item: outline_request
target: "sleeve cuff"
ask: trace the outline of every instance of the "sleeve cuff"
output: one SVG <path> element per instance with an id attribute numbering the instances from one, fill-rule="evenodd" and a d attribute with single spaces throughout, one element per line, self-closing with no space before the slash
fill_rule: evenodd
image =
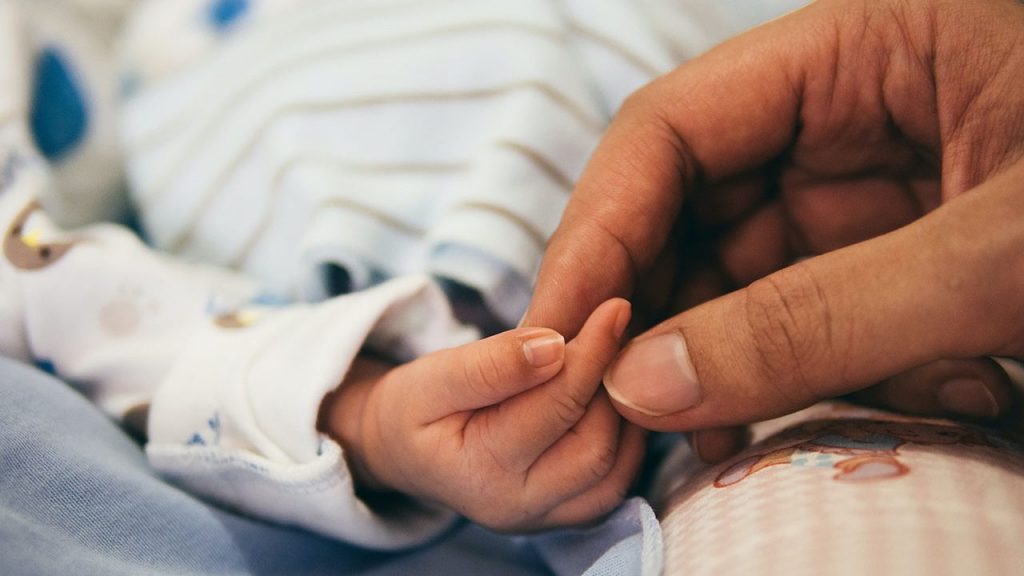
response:
<path id="1" fill-rule="evenodd" d="M 340 446 L 316 431 L 316 416 L 323 397 L 342 381 L 351 363 L 367 340 L 379 342 L 409 357 L 472 340 L 477 333 L 456 323 L 441 290 L 426 277 L 409 277 L 316 305 L 278 309 L 256 308 L 221 316 L 193 337 L 155 397 L 150 413 L 147 453 L 154 468 L 187 488 L 225 505 L 268 520 L 301 527 L 362 546 L 386 549 L 417 545 L 444 530 L 454 518 L 452 513 L 424 505 L 382 515 L 357 498 Z"/>

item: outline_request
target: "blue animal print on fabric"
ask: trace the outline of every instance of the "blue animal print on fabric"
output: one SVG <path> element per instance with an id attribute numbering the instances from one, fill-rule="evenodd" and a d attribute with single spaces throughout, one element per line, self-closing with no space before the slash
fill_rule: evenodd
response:
<path id="1" fill-rule="evenodd" d="M 260 293 L 251 300 L 249 304 L 256 306 L 260 306 L 274 308 L 283 307 L 288 305 L 292 302 L 284 297 L 269 293 Z"/>
<path id="2" fill-rule="evenodd" d="M 51 360 L 45 359 L 37 359 L 35 362 L 35 366 L 40 370 L 56 377 L 57 371 L 54 364 Z"/>
<path id="3" fill-rule="evenodd" d="M 219 412 L 215 412 L 206 422 L 207 430 L 194 432 L 184 443 L 188 446 L 197 446 L 218 445 L 221 433 L 221 424 Z"/>
<path id="4" fill-rule="evenodd" d="M 219 442 L 221 430 L 221 424 L 219 416 L 219 413 L 215 412 L 212 417 L 208 419 L 207 423 L 210 429 L 214 434 L 215 441 L 214 442 L 215 444 Z"/>
<path id="5" fill-rule="evenodd" d="M 4 192 L 14 184 L 18 171 L 26 164 L 25 160 L 16 150 L 8 155 L 2 166 L 0 166 L 0 193 Z"/>
<path id="6" fill-rule="evenodd" d="M 137 72 L 133 70 L 129 70 L 121 73 L 118 79 L 118 89 L 119 93 L 122 98 L 129 98 L 139 92 L 141 85 L 141 80 Z"/>
<path id="7" fill-rule="evenodd" d="M 224 31 L 231 27 L 248 12 L 250 5 L 249 0 L 212 0 L 207 9 L 207 18 L 210 24 L 218 31 Z"/>
<path id="8" fill-rule="evenodd" d="M 55 162 L 66 156 L 79 145 L 86 135 L 89 123 L 89 114 L 85 98 L 72 70 L 63 54 L 55 47 L 47 47 L 41 51 L 36 60 L 30 125 L 36 145 L 47 159 Z"/>

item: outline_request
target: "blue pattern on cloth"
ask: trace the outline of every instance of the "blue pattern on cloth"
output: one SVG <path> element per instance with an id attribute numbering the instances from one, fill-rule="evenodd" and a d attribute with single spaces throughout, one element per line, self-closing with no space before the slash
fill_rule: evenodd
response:
<path id="1" fill-rule="evenodd" d="M 84 94 L 76 80 L 74 72 L 64 55 L 58 48 L 51 46 L 44 49 L 37 55 L 30 118 L 30 126 L 36 145 L 46 158 L 52 161 L 58 161 L 72 152 L 85 139 L 89 124 L 89 114 Z"/>
<path id="2" fill-rule="evenodd" d="M 216 29 L 220 31 L 224 31 L 231 27 L 241 19 L 249 11 L 249 0 L 212 0 L 207 10 L 207 17 L 210 24 Z"/>
<path id="3" fill-rule="evenodd" d="M 14 150 L 9 153 L 0 166 L 0 195 L 14 184 L 21 169 L 31 162 L 18 151 Z"/>
<path id="4" fill-rule="evenodd" d="M 644 499 L 635 497 L 626 501 L 605 521 L 590 529 L 562 530 L 534 537 L 534 545 L 551 568 L 557 575 L 613 576 L 626 575 L 653 576 L 661 574 L 663 566 L 663 541 L 660 525 L 652 509 Z"/>
<path id="5" fill-rule="evenodd" d="M 206 445 L 216 446 L 220 444 L 221 428 L 221 424 L 219 412 L 215 412 L 206 422 L 207 430 L 194 432 L 184 443 L 189 446 L 208 446 Z"/>
<path id="6" fill-rule="evenodd" d="M 57 372 L 56 368 L 54 364 L 51 360 L 45 359 L 37 359 L 35 362 L 35 366 L 40 370 L 48 374 L 56 376 Z"/>

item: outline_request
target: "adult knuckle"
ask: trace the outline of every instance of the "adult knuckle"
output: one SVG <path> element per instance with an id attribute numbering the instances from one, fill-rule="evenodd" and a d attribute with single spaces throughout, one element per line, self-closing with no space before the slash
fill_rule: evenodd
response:
<path id="1" fill-rule="evenodd" d="M 840 357 L 835 354 L 833 318 L 827 296 L 821 285 L 806 266 L 799 264 L 755 282 L 747 289 L 746 307 L 746 320 L 756 348 L 756 360 L 763 382 L 775 386 L 782 397 L 790 397 L 795 387 L 807 397 L 816 397 L 814 382 L 808 378 L 808 372 L 824 361 L 838 361 Z"/>
<path id="2" fill-rule="evenodd" d="M 630 116 L 644 113 L 650 110 L 654 99 L 652 94 L 653 90 L 651 82 L 635 90 L 626 97 L 619 109 L 616 117 Z"/>

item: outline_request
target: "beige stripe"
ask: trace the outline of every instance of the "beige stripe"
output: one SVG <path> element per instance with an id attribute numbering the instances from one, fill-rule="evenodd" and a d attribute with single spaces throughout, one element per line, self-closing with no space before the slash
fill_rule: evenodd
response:
<path id="1" fill-rule="evenodd" d="M 612 37 L 582 25 L 578 22 L 570 21 L 567 26 L 571 32 L 602 46 L 618 55 L 653 78 L 662 75 L 664 71 Z"/>
<path id="2" fill-rule="evenodd" d="M 553 87 L 542 82 L 527 81 L 494 88 L 460 92 L 418 93 L 385 95 L 335 102 L 318 102 L 296 103 L 285 107 L 271 115 L 259 126 L 240 151 L 229 160 L 220 174 L 211 185 L 207 186 L 185 220 L 191 223 L 197 221 L 202 213 L 206 211 L 216 195 L 216 191 L 222 189 L 230 175 L 235 172 L 243 159 L 249 155 L 257 144 L 261 142 L 265 132 L 272 126 L 275 120 L 294 113 L 316 113 L 348 108 L 366 107 L 397 103 L 421 103 L 479 99 L 503 96 L 513 92 L 530 90 L 539 92 L 572 113 L 579 110 L 572 102 Z M 154 187 L 155 192 L 141 199 L 143 210 L 149 210 L 172 188 L 165 177 L 163 184 Z M 186 228 L 171 238 L 167 246 L 170 251 L 178 252 L 184 247 L 189 235 Z"/>
<path id="3" fill-rule="evenodd" d="M 420 237 L 424 236 L 427 231 L 412 224 L 404 222 L 381 210 L 349 199 L 335 197 L 324 200 L 316 208 L 314 212 L 318 213 L 324 208 L 342 208 L 365 215 L 394 230 L 407 236 Z"/>
<path id="4" fill-rule="evenodd" d="M 227 116 L 232 106 L 245 95 L 254 93 L 261 85 L 294 69 L 297 61 L 304 64 L 343 55 L 353 55 L 382 48 L 390 48 L 405 44 L 411 44 L 438 37 L 494 30 L 508 30 L 522 32 L 561 43 L 566 41 L 564 32 L 526 23 L 496 21 L 492 22 L 478 22 L 428 30 L 403 36 L 393 36 L 334 47 L 323 51 L 296 55 L 293 59 L 284 60 L 235 89 L 230 97 L 223 98 L 222 86 L 214 85 L 192 100 L 197 103 L 219 101 L 220 105 L 209 113 L 208 117 L 219 120 Z M 161 126 L 131 139 L 128 145 L 136 150 L 154 145 L 169 138 L 174 131 L 187 124 L 189 117 L 193 115 L 190 108 L 170 119 Z"/>
<path id="5" fill-rule="evenodd" d="M 241 52 L 246 62 L 251 61 L 244 56 L 253 44 L 271 46 L 281 46 L 293 41 L 299 34 L 308 36 L 333 27 L 340 18 L 348 23 L 374 21 L 389 17 L 391 13 L 400 12 L 405 16 L 409 11 L 408 3 L 384 2 L 375 2 L 349 3 L 322 1 L 308 3 L 308 7 L 277 16 L 279 21 L 271 26 L 257 26 L 247 31 L 244 37 L 235 42 L 227 43 L 223 52 L 224 56 L 218 64 L 222 68 L 234 69 L 233 60 Z M 451 0 L 420 0 L 416 6 L 421 10 L 434 10 L 433 5 L 453 4 Z M 173 82 L 162 78 L 158 78 L 147 85 L 147 89 L 158 89 Z M 133 146 L 140 137 L 134 135 L 125 141 Z M 188 118 L 189 114 L 183 114 L 177 119 Z M 171 126 L 164 126 L 166 130 L 177 122 L 168 122 Z"/>
<path id="6" fill-rule="evenodd" d="M 567 193 L 571 193 L 574 187 L 574 183 L 573 179 L 560 170 L 555 163 L 538 151 L 521 143 L 504 140 L 499 140 L 495 145 L 517 153 L 528 159 L 560 187 Z"/>
<path id="7" fill-rule="evenodd" d="M 324 164 L 334 168 L 352 172 L 368 174 L 418 173 L 429 174 L 444 174 L 462 171 L 471 166 L 469 162 L 429 164 L 424 163 L 386 164 L 351 163 L 337 158 L 325 157 L 297 157 L 291 159 L 278 168 L 273 175 L 264 209 L 257 224 L 251 229 L 240 251 L 231 261 L 230 266 L 237 269 L 248 259 L 260 239 L 269 229 L 274 208 L 279 201 L 283 179 L 296 166 L 309 163 Z M 554 163 L 540 153 L 523 144 L 508 140 L 502 140 L 493 144 L 520 154 L 531 162 L 541 171 L 547 175 L 567 193 L 572 192 L 572 181 L 557 168 Z M 196 225 L 194 221 L 184 230 L 184 242 L 188 243 L 194 234 Z"/>
<path id="8" fill-rule="evenodd" d="M 237 269 L 248 259 L 260 239 L 269 229 L 274 210 L 282 192 L 282 183 L 286 175 L 299 164 L 318 163 L 328 164 L 334 168 L 341 168 L 347 171 L 372 174 L 377 173 L 412 173 L 441 174 L 459 171 L 465 169 L 466 163 L 436 164 L 360 164 L 344 162 L 336 158 L 320 157 L 322 158 L 296 157 L 283 164 L 275 173 L 272 179 L 263 211 L 257 224 L 252 228 L 239 253 L 232 259 L 230 266 Z M 193 221 L 184 232 L 185 243 L 190 240 L 196 228 Z M 410 227 L 400 222 L 396 229 L 407 233 Z M 389 217 L 381 221 L 386 224 L 399 221 Z M 329 204 L 334 200 L 328 200 L 320 205 Z M 367 210 L 356 210 L 366 214 Z M 344 205 L 361 206 L 353 203 Z M 380 213 L 374 210 L 374 214 Z"/>
<path id="9" fill-rule="evenodd" d="M 362 214 L 375 220 L 379 223 L 407 236 L 416 237 L 426 236 L 427 230 L 400 220 L 382 211 L 350 199 L 336 198 L 331 198 L 323 201 L 315 208 L 315 214 L 324 209 L 334 207 L 341 208 Z M 501 206 L 480 202 L 468 202 L 454 206 L 452 211 L 465 210 L 472 210 L 485 211 L 503 217 L 522 229 L 536 243 L 539 250 L 543 251 L 546 246 L 546 236 L 525 219 Z"/>
<path id="10" fill-rule="evenodd" d="M 478 201 L 457 204 L 451 208 L 451 211 L 481 211 L 488 212 L 501 217 L 520 228 L 523 232 L 527 234 L 536 245 L 539 251 L 543 252 L 547 245 L 548 237 L 528 220 L 504 207 L 495 204 Z"/>
<path id="11" fill-rule="evenodd" d="M 328 208 L 341 208 L 364 215 L 397 232 L 410 237 L 419 238 L 426 235 L 427 230 L 398 219 L 391 215 L 376 208 L 363 204 L 351 199 L 337 198 L 329 198 L 317 205 L 314 211 L 315 215 Z M 494 204 L 481 202 L 467 202 L 453 206 L 452 211 L 468 210 L 485 211 L 504 218 L 524 231 L 536 245 L 539 251 L 543 252 L 546 247 L 547 237 L 529 221 L 505 208 Z"/>

